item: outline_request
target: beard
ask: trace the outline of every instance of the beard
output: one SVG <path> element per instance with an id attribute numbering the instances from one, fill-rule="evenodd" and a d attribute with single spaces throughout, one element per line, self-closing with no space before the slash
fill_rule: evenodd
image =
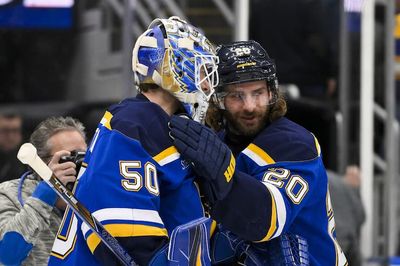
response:
<path id="1" fill-rule="evenodd" d="M 244 112 L 239 114 L 233 114 L 227 111 L 226 110 L 225 117 L 230 133 L 231 132 L 236 135 L 248 137 L 253 137 L 257 135 L 260 131 L 264 129 L 268 121 L 267 119 L 268 115 L 268 108 L 262 110 L 256 111 L 249 113 Z"/>

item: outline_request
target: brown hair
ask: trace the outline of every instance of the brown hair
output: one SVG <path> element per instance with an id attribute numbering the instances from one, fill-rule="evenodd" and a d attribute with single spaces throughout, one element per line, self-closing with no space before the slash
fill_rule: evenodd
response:
<path id="1" fill-rule="evenodd" d="M 206 120 L 206 124 L 218 132 L 224 128 L 224 114 L 225 110 L 219 109 L 214 102 L 210 102 L 210 105 L 207 111 Z M 287 110 L 287 106 L 286 101 L 283 94 L 279 92 L 278 93 L 276 102 L 271 105 L 268 111 L 268 122 L 272 122 L 282 117 L 286 114 Z"/>
<path id="2" fill-rule="evenodd" d="M 156 84 L 144 83 L 142 83 L 138 85 L 139 91 L 142 92 L 148 92 L 149 90 L 161 88 Z"/>

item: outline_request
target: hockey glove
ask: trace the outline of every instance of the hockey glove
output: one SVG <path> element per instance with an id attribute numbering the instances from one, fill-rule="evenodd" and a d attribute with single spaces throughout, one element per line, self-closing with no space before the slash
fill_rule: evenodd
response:
<path id="1" fill-rule="evenodd" d="M 170 134 L 174 141 L 175 146 L 184 158 L 192 162 L 194 169 L 199 176 L 207 180 L 211 187 L 212 195 L 208 195 L 211 204 L 217 200 L 223 199 L 228 193 L 232 186 L 232 179 L 235 169 L 235 159 L 231 151 L 218 137 L 212 130 L 201 124 L 187 118 L 176 116 L 172 116 L 170 123 L 171 130 Z"/>

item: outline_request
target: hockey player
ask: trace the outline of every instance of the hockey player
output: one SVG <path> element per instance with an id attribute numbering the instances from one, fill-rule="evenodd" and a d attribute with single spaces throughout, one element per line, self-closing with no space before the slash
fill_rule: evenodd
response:
<path id="1" fill-rule="evenodd" d="M 181 159 L 169 136 L 168 123 L 172 114 L 186 113 L 198 122 L 204 120 L 209 100 L 218 81 L 217 70 L 217 60 L 211 44 L 199 30 L 177 17 L 166 19 L 156 19 L 137 40 L 133 50 L 132 65 L 140 91 L 136 97 L 126 99 L 108 109 L 101 121 L 87 152 L 76 186 L 76 196 L 118 241 L 139 265 L 163 265 L 166 261 L 166 253 L 169 233 L 177 226 L 204 216 L 199 194 L 194 182 L 193 172 L 187 163 Z M 119 263 L 95 234 L 70 211 L 65 216 L 58 235 L 53 246 L 50 265 L 115 265 Z"/>
<path id="2" fill-rule="evenodd" d="M 174 143 L 183 158 L 191 161 L 202 182 L 202 190 L 209 202 L 211 217 L 222 225 L 221 230 L 215 234 L 212 255 L 215 263 L 223 262 L 230 266 L 233 260 L 244 261 L 244 265 L 347 265 L 346 259 L 335 237 L 335 224 L 329 195 L 327 175 L 321 157 L 321 149 L 315 136 L 304 128 L 284 117 L 286 110 L 286 104 L 278 89 L 275 65 L 263 48 L 255 41 L 244 41 L 220 46 L 217 53 L 220 61 L 218 68 L 220 83 L 216 95 L 216 109 L 210 117 L 210 124 L 220 128 L 219 138 L 208 128 L 192 120 L 173 116 L 170 123 L 171 135 L 174 139 Z M 280 247 L 279 254 L 275 252 L 277 247 Z"/>

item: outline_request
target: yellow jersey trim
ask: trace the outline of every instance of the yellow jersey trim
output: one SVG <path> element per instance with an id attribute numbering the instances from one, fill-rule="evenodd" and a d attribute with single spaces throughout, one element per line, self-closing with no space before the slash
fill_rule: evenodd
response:
<path id="1" fill-rule="evenodd" d="M 166 229 L 151 226 L 136 224 L 108 224 L 103 226 L 112 236 L 117 237 L 126 237 L 149 236 L 164 236 L 169 237 Z M 98 237 L 96 233 L 92 232 L 87 238 L 86 241 L 91 252 L 94 253 L 94 251 L 101 242 L 100 238 Z"/>
<path id="2" fill-rule="evenodd" d="M 173 155 L 174 154 L 178 153 L 177 149 L 173 146 L 170 147 L 164 150 L 152 158 L 158 163 L 169 156 Z"/>
<path id="3" fill-rule="evenodd" d="M 318 141 L 314 134 L 312 134 L 314 138 L 316 150 L 317 150 L 318 155 L 319 157 L 321 153 L 321 149 Z"/>
<path id="4" fill-rule="evenodd" d="M 274 164 L 275 162 L 269 154 L 267 153 L 262 149 L 256 145 L 252 143 L 246 148 L 248 149 L 257 155 L 268 164 Z"/>
<path id="5" fill-rule="evenodd" d="M 275 232 L 277 228 L 277 223 L 276 225 L 277 217 L 277 210 L 275 200 L 273 195 L 271 192 L 272 205 L 271 220 L 270 227 L 268 231 L 266 236 L 261 240 L 255 242 L 262 242 L 270 240 L 270 239 L 273 235 Z"/>
<path id="6" fill-rule="evenodd" d="M 102 119 L 101 120 L 101 124 L 102 122 L 103 126 L 111 130 L 112 129 L 111 126 L 111 120 L 113 116 L 109 111 L 106 111 Z"/>

